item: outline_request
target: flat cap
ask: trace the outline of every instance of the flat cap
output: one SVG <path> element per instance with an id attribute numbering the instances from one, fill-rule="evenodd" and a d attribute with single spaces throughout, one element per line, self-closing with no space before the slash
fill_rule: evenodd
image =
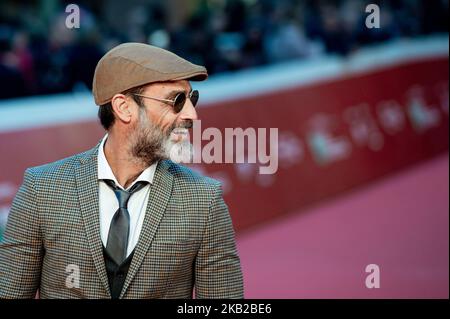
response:
<path id="1" fill-rule="evenodd" d="M 99 106 L 110 102 L 114 95 L 125 91 L 134 87 L 157 82 L 183 80 L 204 81 L 208 76 L 206 68 L 192 63 L 169 51 L 153 46 L 141 43 L 125 43 L 115 47 L 109 51 L 101 58 L 96 67 L 93 80 L 93 94 L 95 102 Z"/>

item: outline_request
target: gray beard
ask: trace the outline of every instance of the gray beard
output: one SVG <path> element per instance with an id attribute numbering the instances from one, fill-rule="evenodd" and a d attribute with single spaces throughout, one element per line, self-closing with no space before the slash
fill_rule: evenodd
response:
<path id="1" fill-rule="evenodd" d="M 189 141 L 185 141 L 174 143 L 170 138 L 171 133 L 176 127 L 175 121 L 165 132 L 158 126 L 148 120 L 145 110 L 141 110 L 139 121 L 136 127 L 130 135 L 130 154 L 137 164 L 147 167 L 162 160 L 170 159 L 176 162 L 190 162 L 192 159 L 192 146 Z M 190 126 L 183 123 L 177 127 L 189 127 Z"/>

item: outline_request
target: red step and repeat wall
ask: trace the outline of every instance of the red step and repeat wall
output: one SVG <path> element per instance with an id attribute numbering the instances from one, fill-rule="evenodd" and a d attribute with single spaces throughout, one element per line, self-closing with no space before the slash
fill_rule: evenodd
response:
<path id="1" fill-rule="evenodd" d="M 214 103 L 199 109 L 202 128 L 215 127 L 223 130 L 227 128 L 278 128 L 278 169 L 275 175 L 263 175 L 258 173 L 259 164 L 194 164 L 193 168 L 222 181 L 225 197 L 230 209 L 236 230 L 240 230 L 309 205 L 364 184 L 447 150 L 449 146 L 448 56 L 423 58 L 397 64 L 377 70 L 362 72 L 278 91 L 263 93 L 230 101 Z M 15 193 L 21 182 L 25 168 L 53 161 L 93 147 L 104 134 L 98 123 L 93 121 L 60 125 L 0 133 L 0 215 L 4 222 Z"/>

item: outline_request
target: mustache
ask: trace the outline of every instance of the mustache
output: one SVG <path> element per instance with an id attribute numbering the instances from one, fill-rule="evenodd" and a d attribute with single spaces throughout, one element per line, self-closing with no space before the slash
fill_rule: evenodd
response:
<path id="1" fill-rule="evenodd" d="M 189 129 L 193 127 L 193 120 L 185 120 L 181 122 L 177 124 L 178 123 L 174 123 L 169 127 L 168 131 L 169 133 L 173 131 L 174 129 L 178 128 L 182 128 Z"/>

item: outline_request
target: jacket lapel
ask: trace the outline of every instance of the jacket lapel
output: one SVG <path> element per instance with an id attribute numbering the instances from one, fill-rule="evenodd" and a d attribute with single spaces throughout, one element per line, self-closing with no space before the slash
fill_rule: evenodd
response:
<path id="1" fill-rule="evenodd" d="M 109 287 L 107 275 L 104 261 L 102 244 L 100 234 L 99 211 L 99 197 L 98 178 L 97 159 L 99 143 L 96 147 L 88 151 L 82 156 L 80 158 L 80 164 L 76 169 L 76 179 L 78 195 L 81 211 L 89 246 L 97 272 L 105 288 L 109 297 L 111 297 Z"/>
<path id="2" fill-rule="evenodd" d="M 120 297 L 121 299 L 123 297 L 130 283 L 136 274 L 150 246 L 159 224 L 162 219 L 168 203 L 171 196 L 173 183 L 173 175 L 168 170 L 170 163 L 167 161 L 160 161 L 157 167 L 153 183 L 152 183 L 143 224 L 138 243 L 137 243 L 132 260 Z"/>

